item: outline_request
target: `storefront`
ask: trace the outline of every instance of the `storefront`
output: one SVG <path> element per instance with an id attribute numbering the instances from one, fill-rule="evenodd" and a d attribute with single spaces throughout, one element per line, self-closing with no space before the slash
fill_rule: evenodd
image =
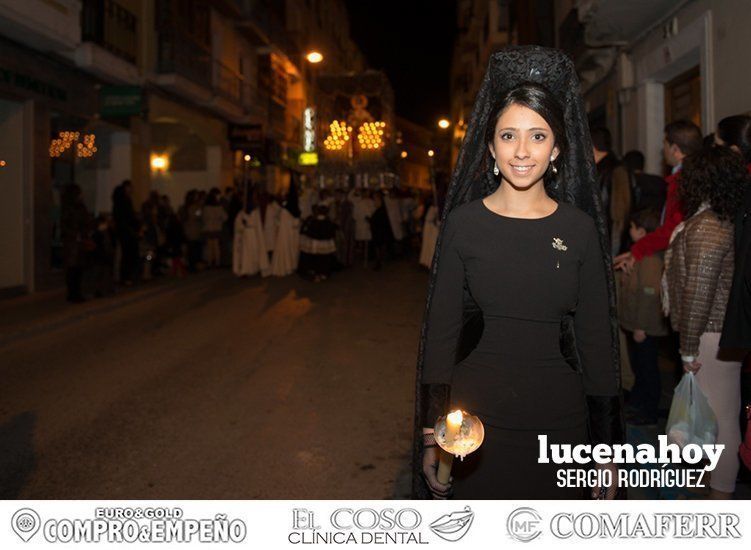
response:
<path id="1" fill-rule="evenodd" d="M 137 154 L 146 156 L 143 166 L 150 166 L 150 173 L 134 178 L 135 196 L 144 198 L 151 189 L 168 196 L 174 208 L 182 203 L 187 192 L 192 189 L 209 190 L 214 187 L 223 188 L 232 184 L 234 162 L 227 135 L 227 123 L 188 104 L 169 99 L 157 92 L 150 92 L 148 98 L 148 126 Z"/>
<path id="2" fill-rule="evenodd" d="M 60 189 L 71 181 L 82 185 L 89 209 L 94 210 L 96 201 L 97 163 L 102 140 L 96 136 L 100 123 L 96 117 L 98 103 L 96 81 L 64 61 L 59 61 L 0 38 L 0 185 L 3 190 L 3 199 L 0 203 L 0 295 L 8 296 L 58 286 L 62 279 L 60 256 Z"/>

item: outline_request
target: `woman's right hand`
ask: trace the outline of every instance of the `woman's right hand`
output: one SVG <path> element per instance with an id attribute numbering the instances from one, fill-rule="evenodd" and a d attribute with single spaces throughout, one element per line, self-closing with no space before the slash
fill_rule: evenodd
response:
<path id="1" fill-rule="evenodd" d="M 689 363 L 685 362 L 683 362 L 683 368 L 685 373 L 691 373 L 696 374 L 699 370 L 701 367 L 701 363 L 700 363 L 696 360 L 693 361 Z"/>
<path id="2" fill-rule="evenodd" d="M 437 478 L 438 460 L 440 448 L 436 446 L 423 448 L 422 471 L 423 475 L 430 490 L 435 499 L 446 499 L 451 493 L 453 478 L 450 478 L 448 484 L 443 484 L 439 482 Z"/>

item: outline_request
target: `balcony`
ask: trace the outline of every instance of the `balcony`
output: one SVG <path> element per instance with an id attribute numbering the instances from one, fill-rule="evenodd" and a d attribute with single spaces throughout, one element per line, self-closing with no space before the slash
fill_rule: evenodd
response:
<path id="1" fill-rule="evenodd" d="M 585 25 L 584 41 L 590 48 L 605 44 L 609 45 L 618 42 L 628 45 L 642 33 L 655 25 L 667 14 L 674 9 L 677 3 L 673 0 L 633 0 L 627 3 L 620 0 L 596 0 L 580 4 L 579 20 Z"/>
<path id="2" fill-rule="evenodd" d="M 129 84 L 138 84 L 141 78 L 137 67 L 139 36 L 139 18 L 115 0 L 84 0 L 81 20 L 82 26 L 82 42 L 75 50 L 75 61 L 78 66 L 106 80 Z"/>
<path id="3" fill-rule="evenodd" d="M 268 105 L 269 99 L 267 95 L 264 97 L 256 86 L 245 80 L 242 84 L 242 95 L 241 102 L 247 118 L 250 123 L 262 124 L 267 119 L 269 107 Z"/>
<path id="4" fill-rule="evenodd" d="M 81 4 L 80 0 L 0 0 L 0 34 L 4 35 L 33 49 L 46 52 L 51 51 L 70 56 L 81 41 L 81 29 L 80 16 Z"/>
<path id="5" fill-rule="evenodd" d="M 138 17 L 114 0 L 84 0 L 82 15 L 82 37 L 84 42 L 92 42 L 102 47 L 117 56 L 132 64 L 137 64 L 137 33 Z"/>
<path id="6" fill-rule="evenodd" d="M 213 66 L 210 49 L 173 26 L 160 28 L 158 36 L 157 73 L 156 80 L 157 84 L 198 103 L 205 104 L 211 102 L 213 95 Z"/>
<path id="7" fill-rule="evenodd" d="M 221 114 L 225 117 L 237 122 L 244 117 L 245 112 L 242 105 L 244 78 L 240 73 L 215 59 L 212 64 L 213 70 L 212 86 L 213 96 L 208 106 Z"/>
<path id="8" fill-rule="evenodd" d="M 242 99 L 243 84 L 244 78 L 238 72 L 219 61 L 214 60 L 214 65 L 213 79 L 214 87 L 214 91 L 220 96 L 240 104 Z"/>
<path id="9" fill-rule="evenodd" d="M 285 18 L 283 3 L 276 0 L 239 0 L 240 10 L 242 14 L 239 23 L 239 28 L 250 42 L 257 46 L 269 46 L 274 45 L 284 52 L 290 54 L 291 46 L 285 26 Z"/>

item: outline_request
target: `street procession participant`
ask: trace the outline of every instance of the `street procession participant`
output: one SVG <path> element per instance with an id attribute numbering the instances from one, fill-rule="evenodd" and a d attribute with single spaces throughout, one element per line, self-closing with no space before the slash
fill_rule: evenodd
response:
<path id="1" fill-rule="evenodd" d="M 596 183 L 592 145 L 574 64 L 559 50 L 531 46 L 506 48 L 492 56 L 478 96 L 446 198 L 430 279 L 418 351 L 413 489 L 414 498 L 507 499 L 615 498 L 619 484 L 582 488 L 556 486 L 556 465 L 538 463 L 538 435 L 560 444 L 618 443 L 623 441 L 617 323 L 609 241 Z M 443 485 L 436 477 L 438 456 L 432 431 L 437 417 L 459 407 L 483 420 L 486 436 L 480 449 L 454 464 L 453 481 Z M 617 481 L 617 467 L 611 462 L 593 466 L 610 472 Z"/>

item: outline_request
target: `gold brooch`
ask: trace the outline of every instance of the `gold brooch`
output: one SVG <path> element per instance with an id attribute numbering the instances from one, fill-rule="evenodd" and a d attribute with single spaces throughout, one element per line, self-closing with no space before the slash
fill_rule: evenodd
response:
<path id="1" fill-rule="evenodd" d="M 567 246 L 563 244 L 563 240 L 561 238 L 555 237 L 553 240 L 552 245 L 555 249 L 563 251 L 567 250 Z"/>

